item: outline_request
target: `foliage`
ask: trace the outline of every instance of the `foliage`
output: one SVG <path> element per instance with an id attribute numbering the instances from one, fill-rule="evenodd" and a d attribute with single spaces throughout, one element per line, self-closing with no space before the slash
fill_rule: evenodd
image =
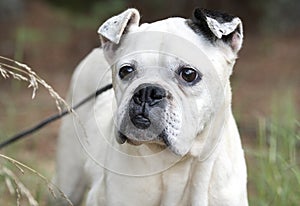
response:
<path id="1" fill-rule="evenodd" d="M 107 13 L 112 14 L 122 6 L 124 10 L 125 5 L 127 2 L 127 0 L 85 0 L 84 2 L 81 0 L 63 0 L 65 1 L 57 0 L 47 0 L 49 3 L 61 8 L 65 8 L 67 10 L 77 14 L 82 13 L 90 13 L 95 11 L 95 8 L 99 12 L 104 11 L 104 13 Z M 101 8 L 100 9 L 100 10 L 97 9 Z"/>
<path id="2" fill-rule="evenodd" d="M 291 98 L 281 97 L 282 102 L 274 104 L 272 109 L 273 113 L 269 122 L 263 118 L 259 119 L 258 140 L 258 146 L 249 152 L 249 157 L 255 158 L 250 162 L 249 173 L 249 180 L 253 190 L 250 196 L 250 205 L 262 206 L 269 205 L 290 205 L 288 206 L 298 205 L 300 201 L 300 174 L 299 147 L 300 137 L 299 130 L 300 126 L 297 114 Z"/>
<path id="3" fill-rule="evenodd" d="M 58 0 L 45 0 L 48 2 L 56 6 L 65 8 L 72 11 L 76 12 L 81 11 L 86 11 L 91 8 L 91 7 L 93 4 L 94 3 L 98 1 L 99 0 L 85 0 L 83 4 L 83 1 L 81 0 L 62 0 L 64 1 Z"/>
<path id="4" fill-rule="evenodd" d="M 85 28 L 90 28 L 95 29 L 95 27 L 100 26 L 100 24 L 113 15 L 123 11 L 126 7 L 125 0 L 115 0 L 113 1 L 98 1 L 93 4 L 89 11 L 88 15 L 80 14 L 71 14 L 73 17 L 73 23 L 75 27 L 80 29 Z"/>

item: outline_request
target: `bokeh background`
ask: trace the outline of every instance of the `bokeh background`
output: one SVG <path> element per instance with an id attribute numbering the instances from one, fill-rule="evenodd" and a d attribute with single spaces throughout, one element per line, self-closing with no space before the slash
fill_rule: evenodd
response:
<path id="1" fill-rule="evenodd" d="M 62 97 L 66 96 L 72 72 L 81 59 L 94 48 L 100 46 L 96 31 L 103 21 L 127 8 L 132 7 L 139 9 L 142 16 L 141 22 L 153 21 L 173 16 L 190 17 L 194 8 L 199 7 L 220 10 L 237 15 L 242 19 L 244 24 L 245 40 L 232 76 L 233 98 L 233 109 L 241 134 L 247 160 L 249 181 L 248 185 L 250 205 L 299 205 L 300 201 L 300 136 L 299 120 L 300 98 L 300 0 L 191 0 L 187 1 L 179 0 L 66 0 L 0 0 L 0 55 L 26 63 L 51 85 Z M 0 76 L 0 142 L 19 131 L 30 126 L 48 116 L 57 112 L 54 101 L 49 95 L 46 90 L 40 89 L 35 100 L 30 99 L 32 90 L 27 88 L 28 84 L 10 79 L 5 79 Z M 31 136 L 4 149 L 0 153 L 11 157 L 25 163 L 50 179 L 55 169 L 55 159 L 56 139 L 60 122 L 58 121 Z M 0 167 L 4 166 L 12 169 L 21 179 L 41 205 L 45 205 L 47 187 L 41 179 L 32 173 L 28 172 L 23 175 L 9 162 L 0 158 Z M 5 183 L 5 175 L 0 173 L 0 205 L 16 205 L 17 194 L 11 194 Z M 27 205 L 26 198 L 21 198 L 21 202 Z"/>

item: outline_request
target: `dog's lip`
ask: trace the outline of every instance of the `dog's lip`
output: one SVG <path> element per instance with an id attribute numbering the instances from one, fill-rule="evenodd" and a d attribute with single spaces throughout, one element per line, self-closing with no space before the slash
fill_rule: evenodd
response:
<path id="1" fill-rule="evenodd" d="M 129 139 L 127 139 L 127 143 L 132 144 L 130 145 L 138 146 L 142 144 L 142 142 L 136 141 Z"/>
<path id="2" fill-rule="evenodd" d="M 132 145 L 136 145 L 137 146 L 142 144 L 142 142 L 138 141 L 137 141 L 130 139 L 122 133 L 121 132 L 117 132 L 119 133 L 117 138 L 117 142 L 120 144 L 124 144 L 126 142 Z"/>
<path id="3" fill-rule="evenodd" d="M 128 139 L 123 133 L 119 132 L 118 133 L 118 137 L 116 138 L 118 143 L 120 144 L 124 144 Z"/>
<path id="4" fill-rule="evenodd" d="M 116 137 L 118 143 L 120 144 L 124 144 L 126 142 L 132 145 L 138 146 L 144 143 L 154 143 L 162 145 L 166 145 L 164 146 L 169 147 L 170 145 L 170 141 L 169 143 L 168 137 L 164 129 L 161 134 L 158 136 L 159 138 L 158 140 L 146 141 L 140 141 L 134 140 L 130 138 L 129 138 L 121 132 L 119 130 L 118 135 L 117 139 Z"/>
<path id="5" fill-rule="evenodd" d="M 159 137 L 168 148 L 171 144 L 168 138 L 168 136 L 165 129 L 164 129 L 159 136 Z"/>

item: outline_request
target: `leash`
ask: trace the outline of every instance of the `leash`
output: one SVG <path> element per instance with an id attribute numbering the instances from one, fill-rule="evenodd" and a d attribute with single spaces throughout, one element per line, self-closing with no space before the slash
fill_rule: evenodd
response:
<path id="1" fill-rule="evenodd" d="M 66 109 L 60 113 L 53 115 L 43 120 L 34 126 L 19 133 L 6 140 L 1 143 L 0 144 L 0 149 L 1 149 L 25 137 L 37 131 L 50 123 L 55 121 L 66 115 L 70 113 L 70 110 L 66 110 Z M 112 88 L 112 84 L 109 84 L 99 89 L 94 93 L 88 96 L 72 107 L 72 110 L 75 110 L 81 106 L 95 97 Z"/>

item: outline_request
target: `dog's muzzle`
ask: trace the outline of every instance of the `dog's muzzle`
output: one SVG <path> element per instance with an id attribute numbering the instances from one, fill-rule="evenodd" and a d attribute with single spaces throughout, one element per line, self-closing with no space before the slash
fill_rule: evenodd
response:
<path id="1" fill-rule="evenodd" d="M 146 129 L 150 127 L 151 123 L 151 119 L 149 116 L 150 111 L 155 107 L 159 107 L 164 108 L 165 104 L 166 92 L 163 88 L 157 85 L 151 84 L 142 84 L 135 90 L 131 100 L 130 99 L 129 108 L 129 115 L 130 119 L 134 126 L 138 128 L 139 129 Z"/>

